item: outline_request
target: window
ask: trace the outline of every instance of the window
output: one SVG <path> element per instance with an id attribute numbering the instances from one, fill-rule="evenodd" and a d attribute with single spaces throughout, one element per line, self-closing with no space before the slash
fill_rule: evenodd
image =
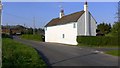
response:
<path id="1" fill-rule="evenodd" d="M 46 32 L 47 31 L 47 27 L 45 27 Z"/>
<path id="2" fill-rule="evenodd" d="M 76 28 L 76 24 L 74 22 L 73 27 L 74 28 Z"/>
<path id="3" fill-rule="evenodd" d="M 62 34 L 62 38 L 65 38 L 65 36 L 66 35 Z"/>

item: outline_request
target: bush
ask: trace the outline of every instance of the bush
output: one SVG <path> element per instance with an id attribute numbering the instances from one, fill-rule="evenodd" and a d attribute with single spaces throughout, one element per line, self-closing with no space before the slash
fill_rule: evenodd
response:
<path id="1" fill-rule="evenodd" d="M 78 36 L 77 38 L 77 42 L 80 44 L 84 44 L 88 46 L 114 46 L 112 45 L 117 46 L 118 46 L 118 37 L 113 37 L 99 36 Z"/>
<path id="2" fill-rule="evenodd" d="M 4 34 L 2 34 L 2 38 L 9 38 L 13 39 L 12 35 Z"/>

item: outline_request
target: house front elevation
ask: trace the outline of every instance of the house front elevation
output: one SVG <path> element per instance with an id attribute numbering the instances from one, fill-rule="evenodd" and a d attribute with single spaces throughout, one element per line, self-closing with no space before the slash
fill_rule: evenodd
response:
<path id="1" fill-rule="evenodd" d="M 86 1 L 84 5 L 84 10 L 67 15 L 64 15 L 64 10 L 62 9 L 60 13 L 60 16 L 57 18 L 52 19 L 49 23 L 45 25 L 45 42 L 49 42 L 60 43 L 66 44 L 77 45 L 77 40 L 76 42 L 77 36 L 96 36 L 96 22 L 92 15 L 91 14 L 88 10 L 88 6 Z"/>

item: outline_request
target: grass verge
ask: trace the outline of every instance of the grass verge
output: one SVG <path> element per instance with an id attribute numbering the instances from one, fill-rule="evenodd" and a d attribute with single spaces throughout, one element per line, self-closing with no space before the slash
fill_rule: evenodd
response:
<path id="1" fill-rule="evenodd" d="M 83 44 L 78 44 L 78 46 L 82 47 L 86 47 L 99 48 L 118 48 L 120 46 L 118 46 L 114 45 L 116 46 L 112 45 L 102 45 L 96 46 Z"/>
<path id="2" fill-rule="evenodd" d="M 30 68 L 46 68 L 47 66 L 40 56 L 38 54 L 36 50 L 31 47 L 25 45 L 20 43 L 8 38 L 3 38 L 2 41 L 2 68 L 27 68 L 25 67 Z"/>
<path id="3" fill-rule="evenodd" d="M 21 38 L 29 40 L 42 41 L 43 41 L 42 37 L 44 36 L 40 35 L 37 34 L 35 35 L 29 34 L 25 34 L 19 37 L 21 37 Z"/>
<path id="4" fill-rule="evenodd" d="M 112 51 L 108 51 L 104 53 L 109 54 L 115 56 L 120 56 L 120 52 L 119 54 L 120 50 L 110 50 Z"/>

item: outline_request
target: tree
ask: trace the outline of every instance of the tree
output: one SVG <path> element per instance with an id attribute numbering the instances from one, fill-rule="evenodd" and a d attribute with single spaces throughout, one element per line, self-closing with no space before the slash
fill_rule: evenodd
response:
<path id="1" fill-rule="evenodd" d="M 116 36 L 120 36 L 120 22 L 115 22 L 115 24 L 113 25 L 112 32 L 111 30 L 112 35 Z"/>
<path id="2" fill-rule="evenodd" d="M 97 26 L 97 31 L 98 29 L 101 33 L 106 34 L 110 33 L 111 29 L 111 24 L 109 24 L 102 22 L 104 23 L 102 23 L 98 25 Z"/>

